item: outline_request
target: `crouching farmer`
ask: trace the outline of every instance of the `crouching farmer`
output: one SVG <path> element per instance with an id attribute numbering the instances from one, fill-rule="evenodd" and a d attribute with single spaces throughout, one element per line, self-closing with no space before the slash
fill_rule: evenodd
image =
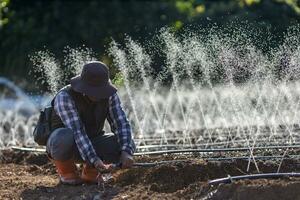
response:
<path id="1" fill-rule="evenodd" d="M 61 89 L 56 95 L 52 102 L 54 110 L 51 119 L 51 134 L 48 138 L 46 148 L 48 155 L 55 165 L 60 178 L 61 183 L 68 184 L 79 184 L 83 182 L 97 183 L 97 179 L 98 171 L 102 169 L 110 169 L 112 163 L 121 163 L 122 168 L 130 168 L 133 164 L 133 155 L 135 147 L 132 137 L 130 125 L 122 108 L 115 87 L 110 84 L 108 67 L 100 62 L 95 61 L 84 65 L 81 75 L 71 79 L 71 84 Z M 103 129 L 105 120 L 108 120 L 113 133 L 104 133 Z M 78 174 L 75 163 L 83 162 L 83 169 L 81 175 Z"/>

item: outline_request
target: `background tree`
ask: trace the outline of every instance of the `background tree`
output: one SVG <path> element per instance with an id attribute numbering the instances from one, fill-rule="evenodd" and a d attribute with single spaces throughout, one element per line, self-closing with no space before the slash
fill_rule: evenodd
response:
<path id="1" fill-rule="evenodd" d="M 100 59 L 110 62 L 105 51 L 112 38 L 122 43 L 127 34 L 142 43 L 152 36 L 163 26 L 172 26 L 176 32 L 187 28 L 208 27 L 213 25 L 222 26 L 243 21 L 248 23 L 253 30 L 259 30 L 263 33 L 269 33 L 275 35 L 272 46 L 280 43 L 280 39 L 287 28 L 293 24 L 299 23 L 300 10 L 298 0 L 174 0 L 140 1 L 135 0 L 125 1 L 120 0 L 102 1 L 92 0 L 88 1 L 40 0 L 33 1 L 11 0 L 1 0 L 0 7 L 0 75 L 17 80 L 24 79 L 31 83 L 28 73 L 32 65 L 28 56 L 37 51 L 45 48 L 54 53 L 58 59 L 62 59 L 62 52 L 65 46 L 78 47 L 84 44 L 92 49 L 100 55 Z M 113 68 L 113 77 L 118 70 Z"/>

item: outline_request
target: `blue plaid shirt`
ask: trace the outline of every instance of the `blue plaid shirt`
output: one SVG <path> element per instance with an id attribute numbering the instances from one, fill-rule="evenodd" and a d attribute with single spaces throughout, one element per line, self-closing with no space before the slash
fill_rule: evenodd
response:
<path id="1" fill-rule="evenodd" d="M 95 151 L 90 140 L 87 135 L 83 124 L 79 116 L 73 100 L 69 94 L 65 91 L 60 91 L 57 95 L 54 102 L 54 109 L 66 127 L 71 129 L 74 134 L 74 138 L 81 156 L 84 161 L 88 161 L 93 164 L 98 160 L 100 160 Z M 122 151 L 125 151 L 132 155 L 134 152 L 134 145 L 132 140 L 131 127 L 121 106 L 121 102 L 116 92 L 115 94 L 109 97 L 109 110 L 107 118 L 111 128 L 111 131 L 115 133 L 118 136 Z"/>

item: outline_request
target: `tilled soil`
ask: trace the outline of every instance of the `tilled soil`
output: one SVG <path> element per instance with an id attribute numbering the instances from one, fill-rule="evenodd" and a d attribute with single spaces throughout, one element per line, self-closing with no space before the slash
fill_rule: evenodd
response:
<path id="1" fill-rule="evenodd" d="M 245 200 L 250 199 L 268 199 L 272 200 L 291 199 L 300 199 L 300 178 L 264 179 L 236 181 L 230 184 L 222 184 L 215 186 L 209 186 L 208 181 L 214 179 L 229 176 L 257 173 L 257 169 L 252 162 L 248 172 L 246 170 L 249 161 L 220 161 L 208 162 L 198 159 L 196 155 L 141 156 L 136 158 L 136 162 L 152 162 L 165 160 L 184 159 L 184 162 L 180 162 L 168 163 L 151 167 L 138 167 L 126 170 L 118 170 L 113 173 L 114 181 L 103 186 L 91 185 L 69 186 L 60 184 L 54 167 L 48 160 L 44 154 L 40 154 L 7 150 L 2 152 L 0 164 L 0 199 L 76 199 L 80 200 L 85 199 L 192 199 L 241 199 Z M 271 161 L 257 163 L 260 173 L 276 172 L 280 163 Z M 286 160 L 281 165 L 280 172 L 299 172 L 300 166 L 296 160 Z"/>

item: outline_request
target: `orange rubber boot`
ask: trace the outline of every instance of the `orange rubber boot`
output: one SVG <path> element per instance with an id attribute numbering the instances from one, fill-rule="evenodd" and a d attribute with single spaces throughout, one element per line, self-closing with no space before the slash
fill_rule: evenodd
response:
<path id="1" fill-rule="evenodd" d="M 73 185 L 77 185 L 82 183 L 82 181 L 78 175 L 76 166 L 73 160 L 63 161 L 52 160 L 55 165 L 60 178 L 60 182 L 63 184 Z"/>
<path id="2" fill-rule="evenodd" d="M 91 165 L 85 163 L 83 167 L 82 174 L 81 179 L 82 177 L 82 180 L 88 183 L 94 183 L 94 184 L 98 183 L 99 178 L 101 182 L 101 174 L 99 174 L 96 168 Z"/>

